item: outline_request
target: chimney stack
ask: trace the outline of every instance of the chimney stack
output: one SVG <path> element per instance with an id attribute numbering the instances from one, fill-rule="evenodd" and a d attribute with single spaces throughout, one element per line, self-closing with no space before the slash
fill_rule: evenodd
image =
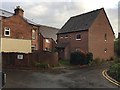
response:
<path id="1" fill-rule="evenodd" d="M 20 5 L 19 7 L 18 5 L 14 11 L 14 15 L 19 15 L 23 17 L 24 13 L 24 11 L 21 7 L 20 9 Z"/>

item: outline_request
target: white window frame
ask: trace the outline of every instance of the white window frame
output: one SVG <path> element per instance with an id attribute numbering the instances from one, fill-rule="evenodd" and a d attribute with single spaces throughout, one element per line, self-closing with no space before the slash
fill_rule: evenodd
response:
<path id="1" fill-rule="evenodd" d="M 33 45 L 31 46 L 32 50 L 36 50 L 36 45 Z"/>
<path id="2" fill-rule="evenodd" d="M 22 60 L 23 59 L 23 55 L 17 55 L 17 59 Z"/>
<path id="3" fill-rule="evenodd" d="M 5 27 L 4 30 L 4 36 L 10 36 L 10 29 L 9 27 Z M 8 31 L 9 33 L 9 35 L 6 35 L 6 31 Z"/>
<path id="4" fill-rule="evenodd" d="M 76 34 L 76 40 L 81 40 L 81 39 L 82 38 L 78 39 L 77 39 L 77 35 L 80 35 L 81 38 L 81 36 L 81 34 Z"/>

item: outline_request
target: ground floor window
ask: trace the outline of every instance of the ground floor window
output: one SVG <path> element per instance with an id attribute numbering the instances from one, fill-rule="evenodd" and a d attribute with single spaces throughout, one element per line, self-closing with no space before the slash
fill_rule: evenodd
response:
<path id="1" fill-rule="evenodd" d="M 32 51 L 36 50 L 36 45 L 32 45 Z"/>

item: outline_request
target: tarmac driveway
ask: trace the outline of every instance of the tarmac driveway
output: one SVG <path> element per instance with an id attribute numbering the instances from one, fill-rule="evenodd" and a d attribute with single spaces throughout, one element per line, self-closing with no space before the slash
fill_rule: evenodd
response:
<path id="1" fill-rule="evenodd" d="M 101 72 L 109 66 L 103 65 L 100 66 L 88 67 L 84 68 L 80 68 L 68 69 L 69 68 L 64 69 L 60 69 L 48 72 L 38 71 L 33 71 L 17 70 L 5 70 L 5 71 L 7 74 L 7 82 L 5 86 L 5 88 L 116 88 L 118 87 L 109 82 L 102 76 Z"/>

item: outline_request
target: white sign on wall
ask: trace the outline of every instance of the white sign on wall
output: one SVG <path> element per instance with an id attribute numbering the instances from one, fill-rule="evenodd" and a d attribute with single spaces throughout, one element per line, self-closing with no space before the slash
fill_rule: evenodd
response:
<path id="1" fill-rule="evenodd" d="M 21 59 L 23 59 L 23 55 L 17 55 L 17 59 L 23 60 Z"/>

